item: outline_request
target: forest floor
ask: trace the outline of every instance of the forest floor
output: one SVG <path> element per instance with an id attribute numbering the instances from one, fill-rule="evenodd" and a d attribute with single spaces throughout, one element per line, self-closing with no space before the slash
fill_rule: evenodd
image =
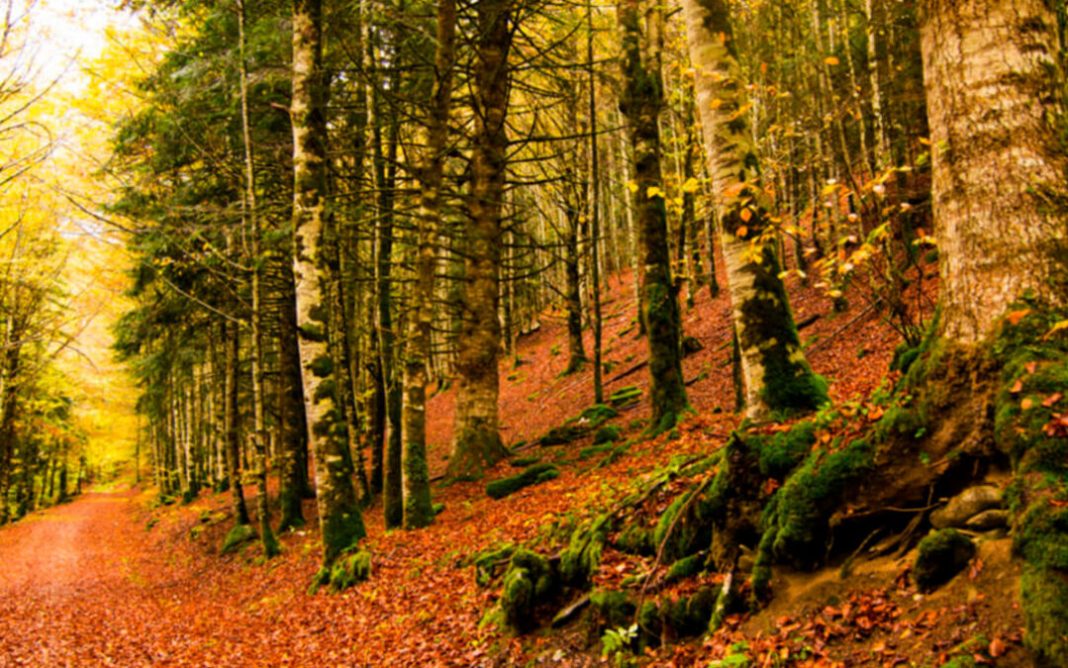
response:
<path id="1" fill-rule="evenodd" d="M 479 623 L 498 592 L 478 587 L 465 557 L 497 544 L 538 539 L 550 528 L 595 511 L 602 499 L 646 476 L 674 456 L 707 452 L 721 446 L 738 420 L 732 413 L 727 296 L 711 300 L 705 291 L 685 316 L 686 331 L 705 347 L 684 362 L 695 416 L 684 424 L 678 438 L 635 443 L 623 457 L 600 460 L 579 455 L 590 439 L 559 447 L 521 446 L 520 453 L 557 462 L 562 476 L 496 501 L 485 496 L 485 482 L 439 486 L 434 497 L 446 507 L 432 527 L 418 532 L 384 531 L 379 505 L 366 513 L 373 564 L 372 579 L 340 594 L 306 592 L 320 556 L 312 502 L 306 505 L 310 528 L 282 535 L 283 555 L 264 563 L 255 544 L 234 555 L 219 555 L 219 545 L 230 524 L 227 496 L 206 494 L 184 506 L 155 506 L 153 492 L 119 484 L 112 490 L 97 489 L 64 506 L 38 513 L 0 531 L 0 666 L 402 666 L 604 665 L 599 637 L 580 623 L 555 632 L 511 637 Z M 777 597 L 768 609 L 751 618 L 734 618 L 716 635 L 659 649 L 644 659 L 651 665 L 704 666 L 746 643 L 759 665 L 937 665 L 963 652 L 986 664 L 1031 665 L 1020 643 L 1022 620 L 1016 600 L 1016 570 L 1006 537 L 986 539 L 969 571 L 932 595 L 920 595 L 904 576 L 910 555 L 857 562 L 846 579 L 835 568 L 808 574 L 778 572 L 773 585 Z M 516 357 L 503 365 L 501 407 L 507 443 L 529 442 L 592 403 L 589 371 L 561 377 L 566 361 L 563 321 L 547 313 L 538 331 L 521 339 Z M 802 332 L 814 368 L 829 378 L 836 401 L 865 396 L 883 381 L 897 338 L 860 298 L 845 313 L 831 314 L 829 301 L 817 290 L 794 285 L 791 298 L 799 323 L 820 316 Z M 607 392 L 629 385 L 647 387 L 647 370 L 640 369 L 645 344 L 636 335 L 628 276 L 623 275 L 606 304 L 606 361 L 612 363 Z M 439 472 L 446 459 L 452 392 L 438 393 L 431 405 L 432 468 Z M 638 406 L 615 420 L 634 437 L 645 409 Z M 489 477 L 508 476 L 516 470 L 503 462 Z"/>

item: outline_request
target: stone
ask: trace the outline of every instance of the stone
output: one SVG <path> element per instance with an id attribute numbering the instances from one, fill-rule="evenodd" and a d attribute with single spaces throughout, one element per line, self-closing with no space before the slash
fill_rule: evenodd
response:
<path id="1" fill-rule="evenodd" d="M 1009 511 L 1001 509 L 991 509 L 982 512 L 969 519 L 965 524 L 965 528 L 971 529 L 977 531 L 991 531 L 1008 527 L 1009 523 Z"/>
<path id="2" fill-rule="evenodd" d="M 979 485 L 967 489 L 949 501 L 946 506 L 940 508 L 932 513 L 930 519 L 932 526 L 938 529 L 953 527 L 964 527 L 968 520 L 985 511 L 1001 507 L 1002 503 L 1002 492 L 1000 488 L 990 485 Z"/>
<path id="3" fill-rule="evenodd" d="M 965 568 L 976 552 L 975 544 L 966 536 L 951 528 L 934 531 L 920 542 L 916 559 L 913 566 L 913 578 L 921 591 L 930 591 L 949 581 Z"/>

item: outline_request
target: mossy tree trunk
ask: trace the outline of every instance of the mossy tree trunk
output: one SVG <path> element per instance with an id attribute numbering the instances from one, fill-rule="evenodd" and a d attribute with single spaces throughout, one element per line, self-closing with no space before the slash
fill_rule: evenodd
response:
<path id="1" fill-rule="evenodd" d="M 250 522 L 241 479 L 241 458 L 239 434 L 238 372 L 239 360 L 239 329 L 236 322 L 224 322 L 222 335 L 224 350 L 223 410 L 224 418 L 224 443 L 227 479 L 229 483 L 232 508 L 236 525 L 246 525 Z"/>
<path id="2" fill-rule="evenodd" d="M 500 437 L 498 409 L 501 326 L 498 312 L 503 211 L 508 145 L 506 122 L 510 88 L 510 70 L 508 61 L 512 40 L 511 14 L 513 9 L 511 0 L 484 0 L 477 3 L 475 29 L 478 35 L 473 86 L 475 132 L 471 169 L 472 178 L 466 239 L 460 333 L 456 369 L 459 375 L 453 449 L 448 469 L 452 478 L 480 478 L 486 468 L 508 455 Z"/>
<path id="3" fill-rule="evenodd" d="M 663 85 L 661 73 L 662 17 L 659 7 L 649 11 L 640 0 L 626 0 L 618 4 L 618 19 L 623 31 L 623 72 L 624 88 L 620 106 L 627 123 L 627 129 L 633 156 L 636 190 L 634 196 L 641 268 L 640 307 L 648 338 L 652 409 L 651 430 L 658 431 L 672 428 L 688 406 L 681 366 L 681 321 L 676 290 L 671 273 L 664 186 L 661 170 L 661 150 L 659 118 L 663 105 Z"/>
<path id="4" fill-rule="evenodd" d="M 339 410 L 330 383 L 332 368 L 327 338 L 328 323 L 329 287 L 323 243 L 327 191 L 327 134 L 323 87 L 327 85 L 322 66 L 322 0 L 293 0 L 293 50 L 292 95 L 290 111 L 293 133 L 294 202 L 293 215 L 297 322 L 305 408 L 315 467 L 316 495 L 322 535 L 324 566 L 330 566 L 344 550 L 354 546 L 366 534 L 353 483 L 351 458 L 346 451 L 346 444 L 331 427 Z"/>
<path id="5" fill-rule="evenodd" d="M 257 202 L 254 149 L 250 124 L 248 83 L 249 75 L 246 54 L 247 42 L 245 29 L 247 16 L 245 0 L 238 0 L 239 89 L 244 157 L 244 194 L 242 208 L 251 243 L 252 280 L 251 285 L 252 300 L 250 317 L 253 424 L 251 435 L 253 450 L 253 471 L 257 486 L 257 510 L 261 542 L 265 556 L 269 558 L 278 554 L 279 546 L 271 527 L 268 494 L 267 443 L 264 339 L 263 330 L 264 302 L 264 261 L 261 241 L 262 231 Z M 191 466 L 188 475 L 191 487 L 195 487 L 194 471 Z M 189 435 L 186 439 L 186 460 L 189 461 Z"/>
<path id="6" fill-rule="evenodd" d="M 801 348 L 782 279 L 776 249 L 776 234 L 770 223 L 772 206 L 761 182 L 757 148 L 750 133 L 746 84 L 737 58 L 727 0 L 684 0 L 688 43 L 695 74 L 696 107 L 702 122 L 707 159 L 720 219 L 719 229 L 726 268 L 745 390 L 747 416 L 754 419 L 768 418 L 772 413 L 814 409 L 826 400 L 826 386 L 812 371 Z"/>
<path id="7" fill-rule="evenodd" d="M 435 76 L 431 107 L 427 121 L 425 162 L 418 173 L 421 187 L 419 212 L 416 221 L 417 254 L 415 283 L 412 296 L 413 311 L 408 322 L 408 342 L 405 360 L 403 422 L 403 468 L 404 526 L 409 529 L 422 527 L 432 523 L 433 515 L 426 450 L 426 402 L 429 360 L 431 353 L 438 235 L 441 222 L 441 192 L 448 136 L 448 121 L 450 116 L 455 48 L 456 0 L 441 0 L 438 4 Z"/>
<path id="8" fill-rule="evenodd" d="M 1060 114 L 1061 92 L 1056 78 L 1057 16 L 1044 0 L 928 0 L 922 4 L 921 42 L 932 144 L 932 196 L 941 275 L 941 335 L 952 341 L 972 345 L 988 337 L 1010 304 L 1028 291 L 1055 304 L 1065 302 L 1064 270 L 1066 233 L 1064 187 L 1066 161 L 1053 124 Z"/>
<path id="9" fill-rule="evenodd" d="M 308 478 L 308 432 L 303 396 L 299 348 L 297 332 L 295 294 L 292 267 L 283 265 L 279 340 L 280 386 L 278 395 L 280 474 L 280 515 L 279 532 L 303 526 L 305 522 L 301 500 L 310 497 L 312 491 Z"/>

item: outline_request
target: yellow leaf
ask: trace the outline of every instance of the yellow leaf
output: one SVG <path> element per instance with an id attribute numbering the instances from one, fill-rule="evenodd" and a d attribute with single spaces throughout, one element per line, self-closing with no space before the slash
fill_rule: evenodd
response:
<path id="1" fill-rule="evenodd" d="M 1047 339 L 1053 335 L 1064 330 L 1068 330 L 1068 320 L 1061 320 L 1053 325 L 1043 338 Z"/>
<path id="2" fill-rule="evenodd" d="M 684 193 L 691 194 L 696 193 L 700 188 L 700 182 L 695 178 L 691 177 L 683 184 L 681 189 Z"/>
<path id="3" fill-rule="evenodd" d="M 647 188 L 646 194 L 649 199 L 658 198 L 656 197 L 664 198 L 664 193 L 659 187 L 655 186 L 651 186 Z"/>
<path id="4" fill-rule="evenodd" d="M 743 239 L 747 237 L 749 231 L 747 227 L 743 225 L 737 228 L 735 232 L 735 236 L 739 238 Z"/>
<path id="5" fill-rule="evenodd" d="M 834 56 L 829 56 L 824 59 L 824 63 L 829 66 L 836 66 L 840 64 L 840 60 Z"/>
<path id="6" fill-rule="evenodd" d="M 741 209 L 740 215 L 742 222 L 749 222 L 752 218 L 752 211 L 748 207 Z"/>
<path id="7" fill-rule="evenodd" d="M 632 193 L 636 193 L 638 190 L 638 185 L 633 181 L 627 181 L 626 186 Z"/>

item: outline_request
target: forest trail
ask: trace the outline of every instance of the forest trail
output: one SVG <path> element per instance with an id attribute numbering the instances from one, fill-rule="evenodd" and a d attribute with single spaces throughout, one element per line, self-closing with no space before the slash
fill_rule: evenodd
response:
<path id="1" fill-rule="evenodd" d="M 109 602 L 132 601 L 161 604 L 138 575 L 141 564 L 126 556 L 126 548 L 146 541 L 137 533 L 143 530 L 132 523 L 129 509 L 136 496 L 135 491 L 90 492 L 69 503 L 34 515 L 0 532 L 0 616 L 5 622 L 5 632 L 0 638 L 0 665 L 74 665 L 92 662 L 143 663 L 151 660 L 150 641 L 123 607 L 113 607 Z"/>

